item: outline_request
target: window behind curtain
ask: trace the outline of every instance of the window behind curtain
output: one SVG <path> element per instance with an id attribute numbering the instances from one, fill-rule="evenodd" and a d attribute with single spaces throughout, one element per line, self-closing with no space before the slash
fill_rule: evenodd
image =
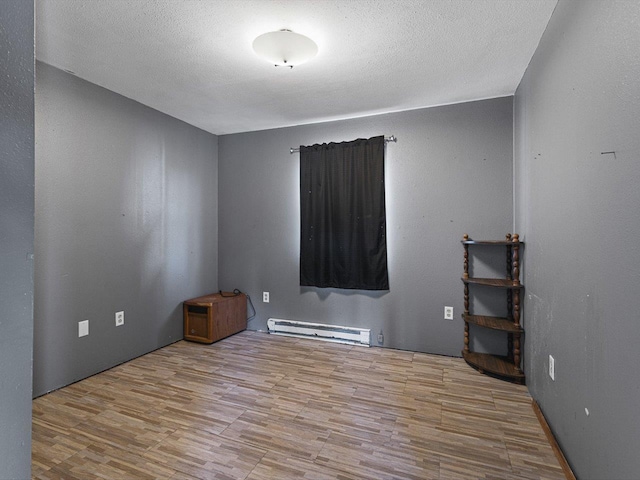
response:
<path id="1" fill-rule="evenodd" d="M 387 264 L 384 159 L 385 144 L 383 135 L 369 139 L 359 139 L 354 141 L 300 147 L 301 236 L 300 253 L 300 285 L 352 289 L 389 290 Z"/>

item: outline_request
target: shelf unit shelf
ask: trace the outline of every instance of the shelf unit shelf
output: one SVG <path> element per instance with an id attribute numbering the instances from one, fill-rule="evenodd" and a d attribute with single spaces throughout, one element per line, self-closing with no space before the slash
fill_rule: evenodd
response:
<path id="1" fill-rule="evenodd" d="M 494 287 L 512 289 L 519 289 L 524 287 L 520 283 L 510 279 L 479 278 L 461 278 L 464 283 Z"/>
<path id="2" fill-rule="evenodd" d="M 503 377 L 512 379 L 518 381 L 518 383 L 524 383 L 525 377 L 524 373 L 518 368 L 513 363 L 508 357 L 499 356 L 490 354 L 471 352 L 463 352 L 463 357 L 465 361 L 478 369 L 482 373 L 486 372 Z"/>
<path id="3" fill-rule="evenodd" d="M 520 293 L 524 287 L 520 282 L 520 249 L 524 244 L 520 242 L 518 234 L 507 234 L 504 240 L 472 240 L 465 234 L 462 241 L 464 249 L 464 271 L 461 279 L 464 285 L 464 312 L 462 316 L 464 323 L 464 346 L 462 355 L 467 363 L 482 373 L 488 373 L 513 382 L 525 384 L 525 375 L 521 368 L 521 349 L 523 330 L 520 323 Z M 506 249 L 506 278 L 478 278 L 469 276 L 469 246 L 502 247 Z M 469 286 L 474 285 L 502 289 L 506 292 L 507 308 L 507 317 L 500 317 L 485 315 L 474 315 L 469 310 Z M 493 330 L 506 332 L 508 340 L 508 352 L 506 356 L 475 352 L 471 351 L 469 345 L 469 324 Z"/>
<path id="4" fill-rule="evenodd" d="M 463 314 L 462 316 L 464 321 L 470 323 L 483 327 L 512 333 L 522 333 L 523 331 L 522 327 L 514 324 L 512 319 L 502 317 L 498 317 L 477 315 Z"/>

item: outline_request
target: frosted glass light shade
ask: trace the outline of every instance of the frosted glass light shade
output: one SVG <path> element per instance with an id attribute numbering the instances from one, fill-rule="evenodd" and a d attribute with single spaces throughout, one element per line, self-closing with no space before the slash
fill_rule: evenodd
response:
<path id="1" fill-rule="evenodd" d="M 295 33 L 289 30 L 281 30 L 263 34 L 257 37 L 252 44 L 254 50 L 257 54 L 276 66 L 287 66 L 292 67 L 303 63 L 314 57 L 318 53 L 318 48 L 315 42 L 309 38 L 303 35 Z"/>

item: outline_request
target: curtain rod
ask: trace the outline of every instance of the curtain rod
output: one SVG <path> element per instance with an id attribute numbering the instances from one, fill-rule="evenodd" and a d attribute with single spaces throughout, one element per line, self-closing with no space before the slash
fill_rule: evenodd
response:
<path id="1" fill-rule="evenodd" d="M 385 137 L 384 140 L 385 144 L 389 143 L 390 142 L 397 142 L 397 137 L 394 136 L 396 135 L 392 135 L 389 137 Z M 301 150 L 298 148 L 290 148 L 290 154 L 297 153 Z"/>

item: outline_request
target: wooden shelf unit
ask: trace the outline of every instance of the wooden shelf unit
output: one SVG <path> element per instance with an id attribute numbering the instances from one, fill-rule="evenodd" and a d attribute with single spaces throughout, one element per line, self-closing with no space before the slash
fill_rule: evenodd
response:
<path id="1" fill-rule="evenodd" d="M 518 234 L 507 234 L 505 240 L 477 241 L 470 239 L 466 233 L 462 241 L 464 249 L 464 270 L 462 279 L 464 286 L 464 312 L 462 316 L 464 323 L 464 347 L 462 353 L 464 359 L 470 365 L 483 373 L 489 373 L 519 384 L 525 384 L 525 375 L 521 368 L 521 354 L 523 329 L 520 324 L 521 318 L 521 291 L 524 287 L 520 282 L 520 249 L 524 244 L 520 242 Z M 506 249 L 506 278 L 475 278 L 469 276 L 469 246 L 502 247 Z M 507 317 L 499 317 L 471 314 L 469 310 L 469 285 L 478 285 L 505 290 L 507 303 Z M 469 347 L 469 324 L 485 328 L 506 332 L 508 339 L 508 351 L 507 356 L 496 355 L 484 353 L 472 352 Z"/>

